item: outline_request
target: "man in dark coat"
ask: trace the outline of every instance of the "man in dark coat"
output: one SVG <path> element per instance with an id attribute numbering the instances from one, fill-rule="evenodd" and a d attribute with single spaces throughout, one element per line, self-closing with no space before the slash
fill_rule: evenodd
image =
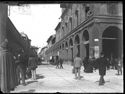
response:
<path id="1" fill-rule="evenodd" d="M 63 61 L 61 57 L 60 58 L 59 62 L 60 64 L 60 69 L 63 68 L 62 63 L 63 65 Z"/>
<path id="2" fill-rule="evenodd" d="M 100 80 L 99 81 L 99 85 L 104 85 L 105 81 L 104 79 L 104 75 L 106 75 L 106 70 L 107 62 L 106 58 L 105 58 L 103 53 L 102 52 L 100 58 L 98 58 L 96 62 L 97 62 L 97 66 L 99 70 Z"/>
<path id="3" fill-rule="evenodd" d="M 35 80 L 36 80 L 36 71 L 37 65 L 37 61 L 35 56 L 30 56 L 29 59 L 28 64 L 30 71 L 31 69 L 32 75 L 32 79 Z"/>
<path id="4" fill-rule="evenodd" d="M 22 63 L 24 63 L 21 57 L 21 55 L 18 55 L 18 59 L 16 60 L 17 68 L 16 70 L 18 79 L 18 83 L 20 84 L 20 80 L 22 80 L 22 85 L 26 86 L 24 85 L 26 85 L 25 80 L 25 75 L 24 64 Z M 20 75 L 21 73 L 21 77 L 20 79 Z"/>
<path id="5" fill-rule="evenodd" d="M 84 71 L 85 73 L 87 71 L 88 61 L 88 57 L 85 57 L 83 61 Z"/>
<path id="6" fill-rule="evenodd" d="M 56 68 L 59 68 L 59 57 L 57 55 L 55 58 Z"/>

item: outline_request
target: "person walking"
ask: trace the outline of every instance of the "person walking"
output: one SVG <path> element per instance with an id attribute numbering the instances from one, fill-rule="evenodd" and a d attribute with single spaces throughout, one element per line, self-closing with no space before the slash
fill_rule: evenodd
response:
<path id="1" fill-rule="evenodd" d="M 35 56 L 30 56 L 29 58 L 28 65 L 30 71 L 31 69 L 32 76 L 32 80 L 36 80 L 36 72 L 37 64 L 37 60 Z"/>
<path id="2" fill-rule="evenodd" d="M 107 60 L 104 56 L 103 52 L 101 52 L 100 56 L 101 54 L 100 59 L 99 57 L 96 61 L 98 65 L 97 66 L 99 67 L 97 67 L 99 70 L 100 80 L 99 81 L 99 85 L 104 85 L 105 82 L 104 77 L 106 74 L 106 68 L 108 64 L 107 65 Z"/>
<path id="3" fill-rule="evenodd" d="M 119 57 L 117 65 L 117 69 L 118 75 L 122 75 L 122 64 L 120 59 Z"/>
<path id="4" fill-rule="evenodd" d="M 77 54 L 75 58 L 74 59 L 74 63 L 75 75 L 75 79 L 77 79 L 77 77 L 80 81 L 80 70 L 82 65 L 82 61 L 78 54 Z M 77 75 L 78 73 L 78 77 Z"/>
<path id="5" fill-rule="evenodd" d="M 55 58 L 56 68 L 59 68 L 59 57 L 57 55 Z"/>
<path id="6" fill-rule="evenodd" d="M 63 61 L 61 57 L 60 58 L 59 62 L 60 66 L 60 70 L 62 68 L 63 70 L 63 64 L 62 66 L 63 62 Z"/>
<path id="7" fill-rule="evenodd" d="M 20 57 L 21 57 L 19 53 L 18 58 L 16 61 L 17 66 L 16 71 L 17 78 L 18 80 L 18 84 L 20 84 L 20 80 L 22 80 L 22 85 L 26 86 L 24 85 L 26 85 L 25 80 L 25 76 L 23 68 L 23 64 L 21 63 L 23 63 Z"/>

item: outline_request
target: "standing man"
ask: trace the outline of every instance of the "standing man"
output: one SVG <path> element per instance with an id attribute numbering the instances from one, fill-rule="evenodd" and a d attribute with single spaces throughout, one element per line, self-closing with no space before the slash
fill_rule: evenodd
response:
<path id="1" fill-rule="evenodd" d="M 19 85 L 20 84 L 20 80 L 22 80 L 22 84 L 25 86 L 26 85 L 25 80 L 25 75 L 23 67 L 23 64 L 21 63 L 23 63 L 20 57 L 21 57 L 19 53 L 18 55 L 18 59 L 16 61 L 17 66 L 16 70 L 18 81 Z M 20 76 L 21 74 L 21 78 Z"/>
<path id="2" fill-rule="evenodd" d="M 32 80 L 36 80 L 36 71 L 37 65 L 37 61 L 35 56 L 31 56 L 29 57 L 28 66 L 31 71 L 32 75 Z"/>
<path id="3" fill-rule="evenodd" d="M 63 65 L 63 61 L 61 57 L 60 58 L 59 62 L 60 64 L 60 69 L 63 68 L 62 63 Z"/>
<path id="4" fill-rule="evenodd" d="M 77 77 L 80 81 L 80 70 L 82 65 L 82 61 L 79 55 L 77 54 L 75 58 L 74 57 L 74 62 L 75 74 L 75 79 L 77 79 Z M 77 75 L 78 73 L 78 77 Z"/>
<path id="5" fill-rule="evenodd" d="M 104 85 L 105 82 L 104 77 L 106 74 L 107 60 L 104 56 L 104 54 L 102 52 L 100 58 L 97 59 L 98 66 L 100 78 L 99 83 L 99 85 Z"/>
<path id="6" fill-rule="evenodd" d="M 55 57 L 56 68 L 59 68 L 59 58 L 60 57 L 56 56 Z"/>
<path id="7" fill-rule="evenodd" d="M 121 58 L 118 58 L 117 67 L 117 69 L 118 75 L 122 75 L 122 65 Z"/>

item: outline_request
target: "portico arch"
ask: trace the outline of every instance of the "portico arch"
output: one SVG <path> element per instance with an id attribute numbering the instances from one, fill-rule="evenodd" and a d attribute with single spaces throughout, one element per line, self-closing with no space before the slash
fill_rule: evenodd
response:
<path id="1" fill-rule="evenodd" d="M 123 50 L 123 49 L 122 45 L 123 47 L 122 42 L 123 42 L 122 35 L 122 29 L 121 31 L 118 27 L 114 26 L 110 26 L 108 27 L 103 31 L 102 36 L 102 51 L 103 51 L 105 56 L 111 59 L 112 58 L 116 58 L 121 57 L 123 53 L 122 54 Z"/>
<path id="2" fill-rule="evenodd" d="M 76 56 L 78 54 L 80 57 L 80 39 L 78 33 L 75 37 L 74 42 L 75 46 L 74 51 L 76 52 L 74 52 Z"/>
<path id="3" fill-rule="evenodd" d="M 82 38 L 83 43 L 85 47 L 85 57 L 88 58 L 89 58 L 89 34 L 87 30 L 86 29 L 83 33 Z"/>

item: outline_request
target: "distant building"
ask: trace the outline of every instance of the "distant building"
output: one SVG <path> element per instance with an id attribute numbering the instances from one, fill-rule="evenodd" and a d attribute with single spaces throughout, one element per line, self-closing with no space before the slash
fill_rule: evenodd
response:
<path id="1" fill-rule="evenodd" d="M 48 44 L 48 48 L 49 48 L 54 44 L 56 39 L 54 38 L 56 38 L 55 35 L 56 34 L 52 35 L 48 38 L 47 42 Z"/>
<path id="2" fill-rule="evenodd" d="M 45 47 L 43 47 L 39 53 L 39 57 L 45 59 L 46 61 L 46 57 L 47 58 L 45 53 L 48 48 L 46 45 Z"/>
<path id="3" fill-rule="evenodd" d="M 106 57 L 112 58 L 111 57 L 115 58 L 123 56 L 123 44 L 122 46 L 123 40 L 123 13 L 122 15 L 123 9 L 122 5 L 123 6 L 121 2 L 112 3 L 108 2 L 102 3 L 94 3 L 84 2 L 86 3 L 72 4 L 74 3 L 67 4 L 69 3 L 60 4 L 61 9 L 62 7 L 61 23 L 60 21 L 55 29 L 56 31 L 56 43 L 48 49 L 46 54 L 49 56 L 52 55 L 57 55 L 61 56 L 64 60 L 69 61 L 73 60 L 73 57 L 78 53 L 83 60 L 85 57 L 89 58 L 93 57 L 97 58 L 99 57 L 101 52 L 103 51 Z"/>
<path id="4" fill-rule="evenodd" d="M 46 58 L 48 61 L 51 57 L 52 56 L 56 55 L 53 53 L 53 49 L 51 49 L 54 45 L 56 42 L 56 35 L 54 34 L 55 35 L 51 35 L 48 39 L 47 41 L 48 45 L 47 43 L 47 48 L 45 54 L 46 54 Z"/>

